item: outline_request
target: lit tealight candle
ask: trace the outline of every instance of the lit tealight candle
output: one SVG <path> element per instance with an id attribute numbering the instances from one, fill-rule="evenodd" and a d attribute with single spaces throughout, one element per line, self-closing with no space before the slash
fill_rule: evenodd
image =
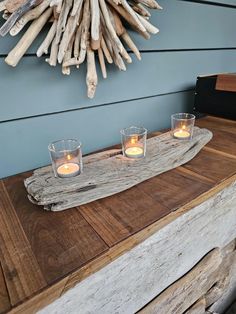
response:
<path id="1" fill-rule="evenodd" d="M 139 158 L 144 156 L 144 152 L 143 148 L 139 147 L 130 147 L 126 149 L 125 150 L 125 155 L 130 158 Z"/>
<path id="2" fill-rule="evenodd" d="M 190 138 L 190 133 L 187 131 L 183 129 L 179 129 L 181 130 L 176 130 L 174 133 L 174 137 L 178 139 L 186 139 Z"/>
<path id="3" fill-rule="evenodd" d="M 79 174 L 80 172 L 80 168 L 78 164 L 74 163 L 65 163 L 57 168 L 57 172 L 58 176 L 62 178 L 66 178 L 73 177 Z"/>

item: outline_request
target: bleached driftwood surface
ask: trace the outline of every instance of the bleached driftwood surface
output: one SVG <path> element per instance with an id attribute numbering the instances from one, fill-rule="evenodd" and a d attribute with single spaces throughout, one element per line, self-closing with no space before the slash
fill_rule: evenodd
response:
<path id="1" fill-rule="evenodd" d="M 184 276 L 168 288 L 139 312 L 140 314 L 159 313 L 185 313 L 186 309 L 188 309 L 187 314 L 199 314 L 204 313 L 207 308 L 218 300 L 224 293 L 229 285 L 229 277 L 233 262 L 236 255 L 235 246 L 235 239 L 222 249 L 217 248 L 209 253 L 192 269 Z"/>
<path id="2" fill-rule="evenodd" d="M 164 218 L 162 222 L 162 227 L 144 241 L 109 264 L 85 279 L 69 290 L 57 300 L 39 312 L 41 314 L 89 314 L 103 314 L 118 313 L 127 314 L 134 313 L 141 309 L 173 283 L 191 270 L 204 256 L 215 248 L 219 248 L 222 253 L 223 248 L 236 238 L 236 175 L 232 183 L 224 183 L 224 188 L 202 203 L 189 210 L 181 209 Z M 207 268 L 211 277 L 222 259 L 216 249 L 207 259 L 202 261 Z M 173 312 L 148 312 L 158 314 L 180 314 L 190 305 L 186 304 Z M 195 289 L 196 294 L 191 296 L 191 302 L 197 301 L 199 297 L 199 289 Z M 195 268 L 194 272 L 201 277 L 201 273 Z M 207 282 L 201 282 L 202 286 L 208 286 Z M 174 219 L 170 223 L 170 215 Z M 216 282 L 219 280 L 216 275 Z"/>
<path id="3" fill-rule="evenodd" d="M 152 177 L 184 164 L 193 158 L 212 138 L 212 133 L 208 130 L 195 127 L 192 141 L 182 141 L 173 139 L 169 132 L 152 138 L 147 141 L 147 153 L 145 159 L 133 160 L 123 157 L 120 150 L 111 150 L 89 156 L 84 158 L 84 172 L 80 175 L 73 178 L 63 179 L 55 178 L 52 171 L 51 167 L 47 167 L 36 170 L 31 177 L 25 180 L 25 186 L 28 192 L 30 201 L 39 205 L 43 205 L 46 210 L 58 211 L 77 206 L 121 192 L 134 186 Z"/>

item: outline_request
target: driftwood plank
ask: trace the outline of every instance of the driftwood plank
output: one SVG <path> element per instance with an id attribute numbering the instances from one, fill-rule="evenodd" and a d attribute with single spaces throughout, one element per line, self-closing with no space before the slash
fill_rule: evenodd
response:
<path id="1" fill-rule="evenodd" d="M 189 308 L 185 314 L 204 314 L 206 313 L 205 309 L 206 307 L 206 303 L 205 298 L 203 298 L 199 299 L 190 309 Z"/>
<path id="2" fill-rule="evenodd" d="M 58 211 L 77 206 L 102 198 L 115 194 L 130 188 L 150 178 L 186 163 L 194 157 L 201 149 L 205 145 L 212 139 L 212 133 L 205 129 L 195 128 L 192 141 L 181 141 L 173 139 L 169 132 L 159 136 L 149 139 L 147 145 L 147 155 L 145 159 L 139 160 L 131 160 L 123 157 L 119 150 L 106 152 L 104 157 L 104 152 L 94 156 L 92 161 L 91 157 L 84 158 L 85 170 L 80 176 L 68 179 L 59 179 L 54 177 L 50 166 L 35 171 L 31 177 L 25 180 L 25 185 L 31 201 L 39 205 L 43 205 L 46 210 Z"/>
<path id="3" fill-rule="evenodd" d="M 212 287 L 217 280 L 217 274 L 222 261 L 222 258 L 219 249 L 215 249 L 206 256 L 188 273 L 175 283 L 168 288 L 142 310 L 139 312 L 140 314 L 161 313 L 170 313 L 181 314 L 188 309 Z"/>
<path id="4" fill-rule="evenodd" d="M 186 314 L 204 314 L 206 309 L 220 298 L 227 286 L 231 267 L 235 254 L 234 240 L 228 244 L 228 245 L 221 249 L 215 249 L 209 253 L 191 270 L 184 276 L 168 288 L 147 305 L 144 309 L 140 311 L 140 314 L 163 313 L 166 311 L 166 313 L 181 314 L 184 312 Z"/>
<path id="5" fill-rule="evenodd" d="M 226 310 L 235 299 L 236 291 L 236 251 L 234 251 L 234 255 L 233 259 L 231 263 L 231 267 L 229 275 L 229 280 L 230 280 L 228 288 L 226 288 L 226 289 L 221 297 L 209 308 L 209 312 L 225 313 Z"/>

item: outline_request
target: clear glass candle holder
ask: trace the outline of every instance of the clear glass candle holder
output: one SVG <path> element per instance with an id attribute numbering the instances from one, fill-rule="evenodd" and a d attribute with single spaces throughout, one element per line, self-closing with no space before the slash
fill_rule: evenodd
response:
<path id="1" fill-rule="evenodd" d="M 145 128 L 132 126 L 133 127 L 126 128 L 121 130 L 122 149 L 124 157 L 133 158 L 131 159 L 141 158 L 145 157 L 146 151 L 146 145 L 147 131 Z"/>
<path id="2" fill-rule="evenodd" d="M 185 113 L 176 113 L 178 114 L 173 114 L 171 117 L 171 124 L 172 136 L 177 139 L 184 140 L 191 140 L 193 135 L 194 125 L 195 121 L 195 117 L 193 114 Z"/>
<path id="3" fill-rule="evenodd" d="M 48 147 L 52 163 L 52 167 L 54 172 L 55 177 L 66 178 L 74 177 L 78 175 L 82 172 L 82 157 L 81 144 L 78 140 L 74 139 L 68 139 L 64 140 L 59 140 L 51 143 Z"/>

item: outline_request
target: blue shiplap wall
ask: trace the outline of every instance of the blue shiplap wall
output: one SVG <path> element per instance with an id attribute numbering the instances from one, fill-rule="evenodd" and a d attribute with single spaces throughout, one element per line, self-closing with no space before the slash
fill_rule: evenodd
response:
<path id="1" fill-rule="evenodd" d="M 133 56 L 133 63 L 129 65 L 127 72 L 119 72 L 111 66 L 108 70 L 108 80 L 102 80 L 99 67 L 99 84 L 95 98 L 91 100 L 86 98 L 85 67 L 81 67 L 78 71 L 74 70 L 70 77 L 64 76 L 60 73 L 60 68 L 50 68 L 44 61 L 32 56 L 46 32 L 30 47 L 28 54 L 15 69 L 8 67 L 4 62 L 4 58 L 9 50 L 15 45 L 16 38 L 7 37 L 0 40 L 0 90 L 1 94 L 0 117 L 0 178 L 44 165 L 49 163 L 47 148 L 49 142 L 61 138 L 74 137 L 82 139 L 85 153 L 119 142 L 119 130 L 124 127 L 135 124 L 147 127 L 149 131 L 158 130 L 169 126 L 170 116 L 173 112 L 191 111 L 193 106 L 194 87 L 197 75 L 220 72 L 236 72 L 236 0 L 195 1 L 179 0 L 159 0 L 160 4 L 164 7 L 164 11 L 152 12 L 152 22 L 160 28 L 160 34 L 147 41 L 134 34 L 132 36 L 142 52 L 142 61 L 138 63 Z"/>

